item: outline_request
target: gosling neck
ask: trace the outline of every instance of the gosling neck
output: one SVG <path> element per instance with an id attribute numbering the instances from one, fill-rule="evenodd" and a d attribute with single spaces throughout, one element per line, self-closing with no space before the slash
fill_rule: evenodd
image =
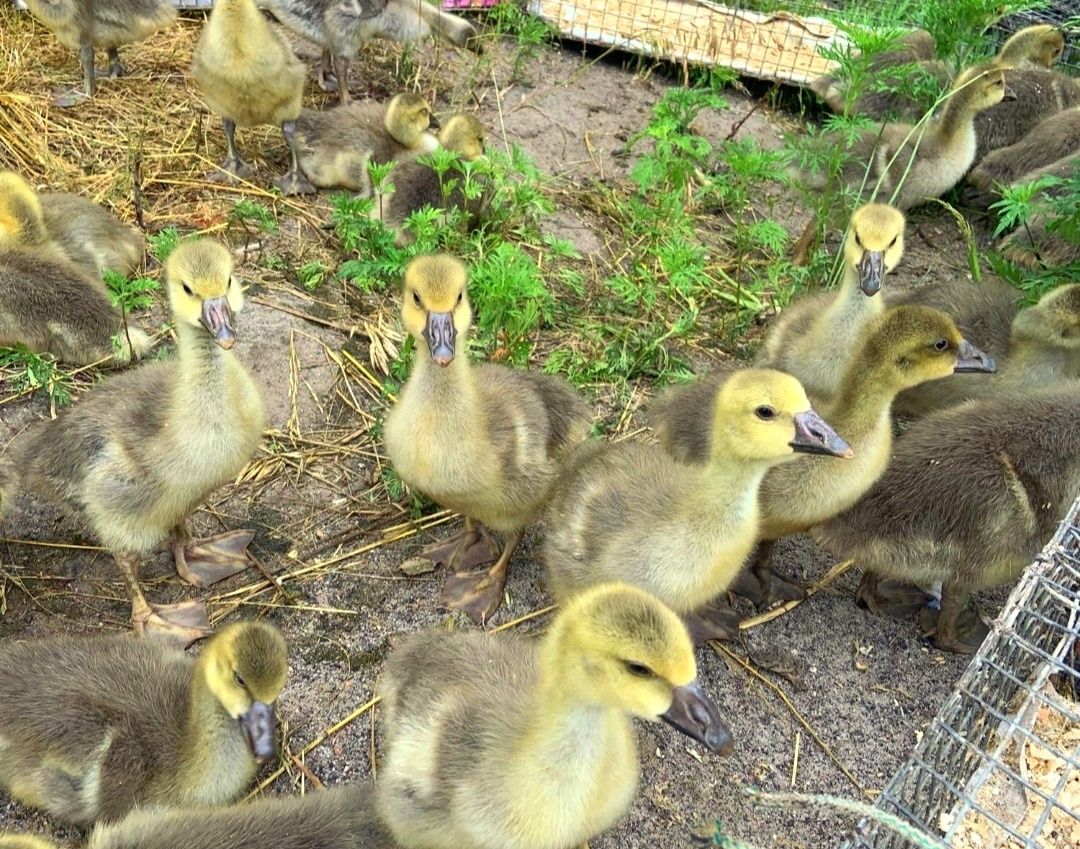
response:
<path id="1" fill-rule="evenodd" d="M 182 378 L 187 385 L 206 386 L 215 382 L 224 372 L 234 355 L 219 346 L 212 335 L 201 327 L 195 327 L 185 322 L 176 322 L 176 329 L 178 340 L 178 356 Z"/>
<path id="2" fill-rule="evenodd" d="M 196 662 L 193 670 L 189 696 L 187 718 L 179 750 L 181 783 L 182 788 L 197 788 L 207 779 L 217 780 L 215 765 L 218 760 L 231 760 L 244 752 L 251 754 L 236 721 L 227 711 L 211 690 L 208 681 L 207 670 L 212 652 L 204 652 Z M 249 757 L 250 769 L 254 770 L 254 757 Z"/>
<path id="3" fill-rule="evenodd" d="M 829 423 L 850 441 L 875 427 L 883 416 L 889 413 L 893 401 L 901 389 L 897 388 L 894 381 L 878 367 L 877 358 L 882 355 L 876 352 L 865 352 L 852 359 L 841 382 L 839 391 L 829 403 L 825 404 L 822 411 Z"/>
<path id="4" fill-rule="evenodd" d="M 436 394 L 448 393 L 454 395 L 456 407 L 461 402 L 469 402 L 475 394 L 475 385 L 474 374 L 468 358 L 468 336 L 464 333 L 459 333 L 456 340 L 454 358 L 447 366 L 439 366 L 431 357 L 425 340 L 414 338 L 414 364 L 410 380 L 427 393 Z"/>
<path id="5" fill-rule="evenodd" d="M 770 468 L 778 462 L 777 458 L 762 459 L 758 458 L 748 458 L 739 454 L 736 445 L 720 430 L 714 427 L 709 457 L 704 465 L 698 467 L 700 485 L 693 490 L 705 502 L 701 509 L 704 515 L 715 513 L 729 514 L 732 505 L 743 500 L 756 504 L 758 488 Z"/>
<path id="6" fill-rule="evenodd" d="M 979 111 L 972 106 L 967 89 L 952 93 L 943 106 L 933 131 L 939 145 L 948 146 L 974 133 L 974 120 Z"/>
<path id="7" fill-rule="evenodd" d="M 563 623 L 557 620 L 540 647 L 538 681 L 527 713 L 529 717 L 521 739 L 517 741 L 519 757 L 544 758 L 545 753 L 564 761 L 568 752 L 582 760 L 599 758 L 600 750 L 609 742 L 602 731 L 612 728 L 618 729 L 629 728 L 629 723 L 622 711 L 613 706 L 600 703 L 573 683 L 590 679 L 590 672 L 580 657 L 568 656 L 564 646 Z M 566 763 L 564 768 L 577 772 L 574 763 Z"/>
<path id="8" fill-rule="evenodd" d="M 841 283 L 826 312 L 829 322 L 837 321 L 857 323 L 869 316 L 878 315 L 883 309 L 883 299 L 880 293 L 870 296 L 865 294 L 861 289 L 858 269 L 849 262 L 845 261 Z"/>

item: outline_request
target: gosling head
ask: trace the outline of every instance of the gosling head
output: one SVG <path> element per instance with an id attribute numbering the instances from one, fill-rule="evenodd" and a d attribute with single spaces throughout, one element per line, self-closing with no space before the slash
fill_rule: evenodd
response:
<path id="1" fill-rule="evenodd" d="M 234 315 L 243 308 L 243 296 L 240 284 L 233 277 L 233 259 L 228 249 L 218 242 L 204 239 L 183 243 L 176 247 L 166 260 L 165 273 L 170 304 L 176 320 L 209 332 L 221 349 L 231 349 L 235 343 Z"/>
<path id="2" fill-rule="evenodd" d="M 716 752 L 729 753 L 732 738 L 715 705 L 707 697 L 697 681 L 693 646 L 682 619 L 647 592 L 624 584 L 612 583 L 592 587 L 575 596 L 558 615 L 545 642 L 546 665 L 552 685 L 584 703 L 620 710 L 653 722 L 659 718 Z"/>
<path id="3" fill-rule="evenodd" d="M 1017 31 L 1003 44 L 995 58 L 996 62 L 1006 67 L 1015 67 L 1030 64 L 1051 67 L 1060 59 L 1064 51 L 1065 41 L 1062 33 L 1053 26 L 1044 24 L 1030 26 Z"/>
<path id="4" fill-rule="evenodd" d="M 852 216 L 844 249 L 845 261 L 849 268 L 857 272 L 860 287 L 864 294 L 872 296 L 880 290 L 884 276 L 896 267 L 903 255 L 905 220 L 904 215 L 894 207 L 879 203 L 871 203 L 859 207 Z"/>
<path id="5" fill-rule="evenodd" d="M 472 312 L 466 293 L 467 273 L 464 264 L 447 253 L 417 257 L 406 266 L 404 278 L 402 317 L 406 329 L 437 365 L 446 367 L 455 359 L 458 334 L 465 336 L 471 324 Z"/>
<path id="6" fill-rule="evenodd" d="M 276 628 L 264 622 L 248 621 L 234 624 L 222 630 L 208 642 L 198 662 L 204 673 L 207 687 L 229 715 L 241 724 L 252 752 L 258 761 L 273 756 L 276 752 L 274 703 L 283 689 L 287 671 L 287 648 L 285 640 Z"/>
<path id="7" fill-rule="evenodd" d="M 865 343 L 853 367 L 871 369 L 876 379 L 898 392 L 927 381 L 945 377 L 955 372 L 995 372 L 995 360 L 964 339 L 951 318 L 941 311 L 928 307 L 908 305 L 889 309 L 872 324 L 864 337 Z"/>
<path id="8" fill-rule="evenodd" d="M 954 99 L 962 110 L 970 114 L 976 114 L 997 105 L 1004 99 L 1015 99 L 1015 95 L 1007 91 L 1005 76 L 1005 69 L 993 61 L 969 67 L 959 75 L 953 85 L 950 96 L 950 101 Z"/>
<path id="9" fill-rule="evenodd" d="M 846 458 L 853 457 L 853 449 L 813 410 L 802 385 L 795 377 L 782 372 L 765 369 L 744 369 L 733 374 L 724 382 L 716 396 L 713 413 L 713 453 L 718 456 L 731 455 L 745 460 L 771 463 L 780 462 L 797 452 L 828 455 Z"/>
<path id="10" fill-rule="evenodd" d="M 1071 350 L 1080 349 L 1080 284 L 1070 284 L 1057 287 L 1043 296 L 1037 304 L 1018 313 L 1012 324 L 1012 337 L 1042 346 Z"/>
<path id="11" fill-rule="evenodd" d="M 49 240 L 44 225 L 44 213 L 39 198 L 30 185 L 17 173 L 10 171 L 0 171 L 0 248 L 20 245 L 31 246 L 42 244 Z"/>
<path id="12" fill-rule="evenodd" d="M 483 124 L 473 116 L 465 113 L 454 113 L 446 122 L 440 130 L 438 138 L 442 147 L 457 153 L 465 160 L 472 161 L 484 155 L 485 130 Z"/>
<path id="13" fill-rule="evenodd" d="M 429 104 L 421 95 L 413 93 L 402 93 L 393 97 L 387 106 L 384 118 L 384 125 L 388 133 L 404 147 L 427 150 L 435 146 L 432 142 L 437 143 L 429 131 L 433 123 L 433 118 Z"/>

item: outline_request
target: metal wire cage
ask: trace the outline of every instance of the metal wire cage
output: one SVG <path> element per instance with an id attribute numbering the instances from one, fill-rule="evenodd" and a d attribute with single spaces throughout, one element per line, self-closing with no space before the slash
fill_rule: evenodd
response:
<path id="1" fill-rule="evenodd" d="M 1053 537 L 1026 572 L 994 624 L 991 633 L 907 761 L 895 775 L 878 800 L 877 808 L 906 820 L 955 849 L 1074 849 L 1080 845 L 1080 498 Z M 867 820 L 842 845 L 842 849 L 910 849 L 917 844 Z"/>
<path id="2" fill-rule="evenodd" d="M 681 64 L 724 66 L 748 76 L 804 85 L 836 68 L 826 54 L 831 47 L 842 50 L 850 46 L 845 27 L 855 22 L 873 28 L 884 26 L 914 26 L 914 21 L 898 20 L 910 6 L 885 0 L 708 0 L 527 0 L 527 9 L 547 21 L 566 38 L 617 48 Z M 988 47 L 994 48 L 1018 28 L 1036 23 L 1049 23 L 1065 29 L 1067 42 L 1080 32 L 1080 0 L 1049 0 L 1043 8 L 1017 14 L 996 23 L 987 34 Z M 1073 47 L 1059 67 L 1068 72 L 1080 74 L 1080 50 Z M 952 0 L 934 0 L 947 5 Z"/>

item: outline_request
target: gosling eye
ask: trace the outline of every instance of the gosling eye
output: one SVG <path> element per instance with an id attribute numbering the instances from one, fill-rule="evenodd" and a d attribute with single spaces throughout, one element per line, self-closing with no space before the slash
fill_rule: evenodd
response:
<path id="1" fill-rule="evenodd" d="M 855 243 L 860 249 L 864 248 L 860 235 L 856 232 L 854 235 Z"/>
<path id="2" fill-rule="evenodd" d="M 463 299 L 463 293 L 459 292 L 459 293 L 457 297 L 457 303 L 461 303 Z"/>
<path id="3" fill-rule="evenodd" d="M 767 405 L 762 405 L 755 409 L 754 414 L 760 419 L 766 421 L 774 419 L 777 414 L 775 409 Z"/>
<path id="4" fill-rule="evenodd" d="M 654 676 L 653 671 L 647 666 L 643 664 L 631 661 L 625 661 L 624 664 L 627 671 L 636 677 L 646 679 Z"/>
<path id="5" fill-rule="evenodd" d="M 414 303 L 417 307 L 421 306 L 421 299 L 417 291 L 413 290 L 412 294 Z"/>
<path id="6" fill-rule="evenodd" d="M 895 246 L 897 242 L 898 236 L 894 236 L 892 240 L 890 242 L 888 246 L 889 250 L 890 249 Z"/>
<path id="7" fill-rule="evenodd" d="M 185 283 L 181 285 L 186 295 L 191 296 L 193 295 L 192 289 Z"/>
<path id="8" fill-rule="evenodd" d="M 947 350 L 949 346 L 948 340 L 944 339 L 939 339 L 934 345 L 935 349 L 940 352 Z"/>
<path id="9" fill-rule="evenodd" d="M 231 288 L 233 284 L 233 278 L 231 275 L 228 279 L 227 284 L 227 289 Z"/>
<path id="10" fill-rule="evenodd" d="M 237 685 L 243 688 L 246 686 L 243 678 L 238 672 L 234 672 L 234 679 Z"/>

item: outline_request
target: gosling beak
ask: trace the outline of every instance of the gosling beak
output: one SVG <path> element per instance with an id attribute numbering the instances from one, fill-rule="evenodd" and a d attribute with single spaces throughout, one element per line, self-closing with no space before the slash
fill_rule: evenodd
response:
<path id="1" fill-rule="evenodd" d="M 1013 101 L 1017 100 L 1017 93 L 1008 85 L 1008 81 L 1006 83 L 1003 95 L 1003 101 Z"/>
<path id="2" fill-rule="evenodd" d="M 866 251 L 859 263 L 858 268 L 860 283 L 860 288 L 865 295 L 873 297 L 880 289 L 885 272 L 884 265 L 884 252 L 878 251 Z"/>
<path id="3" fill-rule="evenodd" d="M 796 452 L 829 455 L 844 458 L 851 458 L 854 454 L 853 449 L 812 409 L 794 415 L 795 436 L 790 445 Z"/>
<path id="4" fill-rule="evenodd" d="M 232 348 L 235 343 L 236 337 L 232 324 L 233 318 L 231 309 L 225 297 L 207 299 L 203 302 L 201 322 L 208 332 L 213 336 L 220 347 L 227 350 Z"/>
<path id="5" fill-rule="evenodd" d="M 703 691 L 697 680 L 674 689 L 671 707 L 660 717 L 663 721 L 690 737 L 704 744 L 712 751 L 725 755 L 730 754 L 732 747 L 732 737 L 730 731 L 721 720 L 717 708 Z"/>
<path id="6" fill-rule="evenodd" d="M 449 312 L 428 312 L 427 325 L 422 334 L 428 345 L 431 357 L 439 366 L 447 366 L 453 361 L 455 354 L 456 329 L 453 322 L 453 314 Z"/>
<path id="7" fill-rule="evenodd" d="M 441 128 L 441 123 L 437 117 L 434 113 L 429 113 L 429 129 L 433 129 L 437 130 Z"/>
<path id="8" fill-rule="evenodd" d="M 977 372 L 992 373 L 996 372 L 996 364 L 995 359 L 967 341 L 966 339 L 962 339 L 959 346 L 959 354 L 953 371 L 958 373 L 971 372 Z"/>
<path id="9" fill-rule="evenodd" d="M 275 755 L 277 751 L 275 729 L 276 725 L 274 707 L 259 701 L 254 701 L 248 711 L 240 716 L 239 721 L 245 733 L 249 747 L 257 761 L 261 762 Z"/>

